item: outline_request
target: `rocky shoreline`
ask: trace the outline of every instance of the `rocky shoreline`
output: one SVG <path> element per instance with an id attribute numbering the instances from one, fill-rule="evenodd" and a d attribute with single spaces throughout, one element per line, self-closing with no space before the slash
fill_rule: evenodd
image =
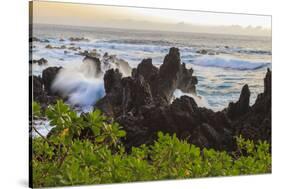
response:
<path id="1" fill-rule="evenodd" d="M 249 106 L 250 91 L 247 84 L 242 88 L 239 100 L 236 102 L 231 102 L 224 110 L 216 112 L 210 109 L 199 107 L 196 103 L 193 98 L 186 96 L 173 100 L 173 92 L 179 88 L 182 92 L 196 94 L 197 77 L 193 75 L 193 70 L 187 68 L 181 63 L 179 49 L 173 47 L 166 56 L 162 65 L 158 68 L 153 65 L 151 59 L 145 59 L 135 68 L 131 70 L 131 76 L 123 77 L 119 69 L 110 69 L 105 72 L 104 79 L 105 96 L 96 103 L 94 107 L 100 109 L 107 115 L 115 119 L 127 131 L 127 136 L 124 142 L 127 149 L 144 144 L 151 144 L 156 137 L 156 133 L 160 131 L 171 134 L 176 133 L 177 137 L 181 139 L 185 139 L 199 147 L 213 148 L 217 150 L 233 151 L 236 147 L 234 142 L 236 136 L 242 135 L 245 139 L 251 139 L 255 141 L 262 140 L 267 140 L 271 145 L 271 72 L 268 68 L 264 81 L 264 92 L 259 94 L 254 105 Z M 33 99 L 39 102 L 45 106 L 54 103 L 56 99 L 62 98 L 59 94 L 52 92 L 51 87 L 52 83 L 62 67 L 49 67 L 43 71 L 42 77 L 36 76 L 32 76 L 33 80 Z M 93 62 L 101 64 L 100 59 L 92 56 L 88 53 L 85 58 L 94 60 Z"/>

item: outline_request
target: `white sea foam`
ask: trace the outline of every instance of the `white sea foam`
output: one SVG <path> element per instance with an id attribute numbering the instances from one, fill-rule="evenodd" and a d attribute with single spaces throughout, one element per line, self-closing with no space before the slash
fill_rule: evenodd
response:
<path id="1" fill-rule="evenodd" d="M 247 83 L 251 91 L 251 101 L 254 102 L 258 93 L 263 92 L 263 79 L 266 72 L 266 67 L 271 67 L 271 48 L 271 42 L 268 38 L 246 37 L 240 36 L 208 35 L 185 33 L 180 34 L 171 32 L 161 32 L 157 33 L 153 32 L 131 31 L 112 29 L 100 29 L 96 28 L 90 32 L 81 28 L 68 28 L 50 25 L 37 27 L 33 34 L 40 39 L 48 39 L 51 43 L 34 42 L 35 47 L 32 55 L 34 59 L 44 58 L 48 60 L 48 64 L 39 66 L 33 64 L 32 73 L 39 76 L 44 68 L 54 66 L 61 66 L 68 70 L 68 67 L 80 65 L 84 57 L 77 54 L 86 50 L 91 51 L 95 48 L 101 55 L 100 59 L 102 62 L 102 55 L 106 52 L 111 55 L 114 54 L 118 59 L 122 59 L 128 62 L 130 66 L 134 68 L 145 58 L 151 57 L 154 64 L 158 67 L 162 64 L 165 56 L 168 52 L 170 47 L 174 46 L 180 48 L 181 60 L 194 70 L 194 74 L 198 79 L 197 90 L 197 94 L 205 98 L 213 110 L 225 108 L 229 102 L 238 100 L 242 86 Z M 66 85 L 74 84 L 71 88 L 78 88 L 80 92 L 83 85 L 85 89 L 95 89 L 94 91 L 100 92 L 98 87 L 102 80 L 85 78 L 84 74 L 72 68 L 74 75 L 62 76 L 61 80 L 62 89 Z M 75 99 L 75 104 L 87 104 L 81 93 L 75 93 L 71 93 L 69 99 Z M 79 47 L 82 49 L 78 51 L 64 49 L 48 49 L 44 47 L 48 44 L 58 47 L 65 45 L 67 48 L 71 46 Z M 69 37 L 83 37 L 92 40 L 88 42 L 82 41 L 73 42 L 69 41 Z M 195 52 L 202 49 L 220 54 L 210 56 L 197 53 Z M 110 68 L 117 67 L 113 63 Z M 79 78 L 79 81 L 75 82 L 75 77 Z M 66 41 L 60 41 L 61 37 Z M 83 76 L 78 77 L 79 73 Z M 96 84 L 93 80 L 97 80 Z M 197 101 L 204 99 L 200 98 Z M 62 79 L 64 77 L 68 79 Z"/>
<path id="2" fill-rule="evenodd" d="M 50 121 L 48 120 L 44 120 L 40 119 L 38 120 L 33 120 L 33 124 L 36 129 L 36 131 L 37 129 L 39 133 L 44 136 L 47 136 L 49 132 L 50 132 L 53 127 L 53 126 L 50 125 Z M 33 137 L 37 137 L 39 136 L 33 129 L 32 131 L 32 135 Z"/>
<path id="3" fill-rule="evenodd" d="M 95 75 L 95 69 L 94 65 L 86 62 L 81 65 L 77 67 L 70 67 L 62 69 L 56 78 L 52 86 L 52 90 L 59 93 L 64 97 L 67 97 L 70 104 L 75 106 L 88 107 L 93 105 L 96 101 L 104 96 L 104 85 L 102 77 Z"/>
<path id="4" fill-rule="evenodd" d="M 174 97 L 176 98 L 180 98 L 180 97 L 185 95 L 190 97 L 193 98 L 198 106 L 198 107 L 202 107 L 211 108 L 209 104 L 205 98 L 201 96 L 199 96 L 189 93 L 185 93 L 180 90 L 181 89 L 176 89 L 173 94 Z"/>
<path id="5" fill-rule="evenodd" d="M 265 62 L 256 62 L 245 60 L 236 59 L 232 58 L 225 57 L 211 56 L 206 55 L 196 59 L 191 63 L 193 64 L 201 66 L 214 67 L 227 68 L 239 70 L 255 70 L 269 65 L 269 63 Z"/>

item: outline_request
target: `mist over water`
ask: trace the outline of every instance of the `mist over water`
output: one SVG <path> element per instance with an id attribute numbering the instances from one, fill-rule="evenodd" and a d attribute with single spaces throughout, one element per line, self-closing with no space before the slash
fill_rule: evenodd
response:
<path id="1" fill-rule="evenodd" d="M 70 67 L 62 69 L 57 76 L 52 86 L 52 90 L 59 93 L 64 97 L 66 97 L 68 102 L 72 105 L 77 106 L 88 108 L 88 107 L 93 105 L 96 101 L 103 97 L 105 93 L 104 88 L 104 84 L 103 80 L 102 75 L 96 74 L 96 68 L 94 63 L 87 61 L 76 67 Z"/>

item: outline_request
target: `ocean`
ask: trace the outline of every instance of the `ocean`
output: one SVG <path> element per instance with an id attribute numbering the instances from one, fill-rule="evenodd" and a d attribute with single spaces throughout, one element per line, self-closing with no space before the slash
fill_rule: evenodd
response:
<path id="1" fill-rule="evenodd" d="M 43 40 L 48 40 L 50 43 L 36 42 L 33 43 L 32 54 L 32 59 L 46 58 L 49 62 L 45 65 L 32 64 L 32 74 L 36 75 L 40 75 L 44 69 L 50 66 L 61 66 L 74 70 L 83 64 L 83 56 L 77 54 L 78 51 L 67 50 L 63 49 L 49 49 L 44 47 L 48 44 L 55 46 L 68 46 L 81 47 L 80 51 L 96 49 L 98 53 L 103 54 L 106 52 L 128 62 L 131 67 L 136 67 L 145 58 L 152 58 L 153 64 L 157 66 L 161 65 L 165 56 L 168 52 L 170 47 L 177 47 L 180 49 L 181 61 L 186 64 L 186 68 L 193 68 L 194 74 L 198 78 L 197 93 L 199 97 L 196 101 L 202 106 L 218 111 L 228 106 L 229 102 L 238 100 L 243 85 L 248 84 L 251 92 L 250 104 L 254 103 L 258 94 L 263 91 L 263 80 L 267 68 L 271 68 L 271 38 L 269 37 L 226 35 L 190 33 L 161 31 L 128 30 L 124 29 L 87 27 L 46 25 L 35 24 L 33 30 L 33 36 Z M 70 104 L 75 101 L 75 104 L 81 104 L 81 106 L 90 107 L 100 98 L 104 95 L 103 83 L 102 79 L 99 81 L 90 81 L 81 80 L 77 85 L 83 86 L 83 90 L 78 91 L 69 99 L 75 99 Z M 77 41 L 73 42 L 68 39 L 71 37 L 83 37 L 89 39 L 89 41 Z M 175 98 L 184 95 L 178 89 L 175 93 Z M 93 100 L 86 100 L 94 96 Z M 76 76 L 74 72 L 73 77 Z"/>

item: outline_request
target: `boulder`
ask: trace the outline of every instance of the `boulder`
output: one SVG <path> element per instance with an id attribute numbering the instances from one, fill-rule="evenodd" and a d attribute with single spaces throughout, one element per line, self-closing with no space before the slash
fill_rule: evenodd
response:
<path id="1" fill-rule="evenodd" d="M 203 49 L 201 50 L 197 50 L 196 53 L 205 55 L 209 52 L 207 50 Z"/>
<path id="2" fill-rule="evenodd" d="M 54 47 L 49 44 L 44 47 L 48 49 L 53 49 Z"/>
<path id="3" fill-rule="evenodd" d="M 38 60 L 33 60 L 32 63 L 36 64 L 37 63 L 39 65 L 44 65 L 48 63 L 48 61 L 44 58 L 42 58 Z"/>
<path id="4" fill-rule="evenodd" d="M 70 37 L 69 40 L 73 42 L 83 41 L 87 41 L 88 43 L 89 39 L 82 37 Z"/>
<path id="5" fill-rule="evenodd" d="M 85 50 L 82 52 L 77 53 L 79 54 L 79 55 L 91 58 L 91 57 L 94 58 L 99 58 L 102 56 L 98 53 L 97 52 L 94 48 L 92 51 Z"/>

